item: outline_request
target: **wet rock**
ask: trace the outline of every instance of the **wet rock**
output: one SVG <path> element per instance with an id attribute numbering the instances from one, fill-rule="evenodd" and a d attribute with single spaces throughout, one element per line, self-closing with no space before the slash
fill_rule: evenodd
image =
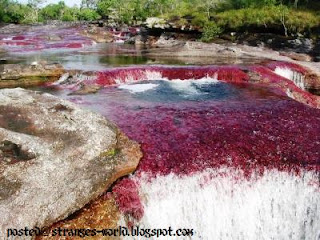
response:
<path id="1" fill-rule="evenodd" d="M 312 61 L 312 57 L 306 54 L 291 52 L 280 52 L 280 55 L 289 57 L 290 58 L 294 60 L 300 61 L 304 61 L 308 62 Z"/>
<path id="2" fill-rule="evenodd" d="M 21 89 L 1 89 L 0 94 L 0 210 L 1 214 L 0 225 L 0 236 L 5 237 L 7 228 L 24 228 L 45 227 L 66 217 L 78 210 L 107 190 L 115 180 L 133 171 L 136 167 L 141 156 L 139 145 L 129 139 L 117 129 L 117 127 L 99 115 L 79 108 L 68 102 L 49 95 Z M 24 237 L 24 239 L 31 239 L 31 237 Z"/>
<path id="3" fill-rule="evenodd" d="M 93 85 L 82 85 L 80 89 L 70 94 L 71 95 L 82 95 L 93 94 L 97 92 L 101 89 L 101 86 Z"/>
<path id="4" fill-rule="evenodd" d="M 45 62 L 34 62 L 30 64 L 8 64 L 0 65 L 0 88 L 11 87 L 24 87 L 36 85 L 49 81 L 54 81 L 58 79 L 64 72 L 62 65 L 58 64 L 49 64 Z"/>
<path id="5" fill-rule="evenodd" d="M 119 227 L 118 222 L 120 218 L 120 213 L 115 200 L 113 196 L 109 192 L 102 196 L 91 204 L 89 204 L 82 209 L 63 221 L 56 223 L 47 230 L 48 232 L 58 228 L 71 229 L 115 229 Z M 40 236 L 35 239 L 38 240 L 57 240 L 57 238 L 52 236 Z M 100 240 L 102 235 L 98 234 L 94 236 L 90 236 L 90 240 Z M 111 236 L 109 237 L 105 236 L 102 240 L 114 240 L 118 238 Z"/>

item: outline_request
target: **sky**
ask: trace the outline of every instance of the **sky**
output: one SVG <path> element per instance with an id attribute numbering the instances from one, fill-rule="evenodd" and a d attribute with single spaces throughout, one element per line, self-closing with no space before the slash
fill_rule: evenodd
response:
<path id="1" fill-rule="evenodd" d="M 75 5 L 75 4 L 79 6 L 80 6 L 81 0 L 64 0 L 64 1 L 66 5 L 71 7 Z M 49 4 L 52 3 L 57 3 L 61 0 L 43 0 L 45 1 L 43 5 L 44 5 L 44 6 Z M 18 0 L 18 2 L 26 4 L 29 1 L 27 0 Z"/>

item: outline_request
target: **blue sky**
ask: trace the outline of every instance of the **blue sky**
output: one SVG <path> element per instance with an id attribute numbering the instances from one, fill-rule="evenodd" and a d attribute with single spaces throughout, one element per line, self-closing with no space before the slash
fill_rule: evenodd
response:
<path id="1" fill-rule="evenodd" d="M 75 5 L 75 4 L 79 6 L 80 6 L 81 0 L 64 0 L 64 1 L 66 5 L 71 7 Z M 52 3 L 57 3 L 61 0 L 45 0 L 44 5 L 46 5 Z M 26 3 L 29 1 L 27 0 L 18 0 L 18 2 L 22 3 Z"/>

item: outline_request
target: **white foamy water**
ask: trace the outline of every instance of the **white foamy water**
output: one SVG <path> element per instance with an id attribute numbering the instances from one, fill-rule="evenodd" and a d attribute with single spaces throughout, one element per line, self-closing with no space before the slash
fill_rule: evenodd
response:
<path id="1" fill-rule="evenodd" d="M 172 88 L 187 95 L 199 94 L 199 91 L 195 88 L 197 87 L 193 86 L 193 81 L 191 80 L 171 80 L 170 83 L 171 88 Z"/>
<path id="2" fill-rule="evenodd" d="M 59 85 L 63 84 L 67 81 L 70 76 L 70 75 L 69 73 L 66 73 L 62 74 L 62 75 L 56 82 L 52 83 L 53 87 L 55 85 Z"/>
<path id="3" fill-rule="evenodd" d="M 219 82 L 216 77 L 210 78 L 212 77 L 204 77 L 206 78 L 196 79 L 192 79 L 184 80 L 176 79 L 172 80 L 169 82 L 171 87 L 178 91 L 183 93 L 184 94 L 189 95 L 200 94 L 200 92 L 197 88 L 197 87 L 210 84 L 214 84 L 219 83 Z"/>
<path id="4" fill-rule="evenodd" d="M 147 70 L 148 71 L 145 71 L 141 72 L 142 79 L 139 79 L 139 81 L 148 80 L 167 80 L 163 78 L 161 73 L 160 72 Z M 117 84 L 126 83 L 136 83 L 137 81 L 135 76 L 134 75 L 130 76 L 130 75 L 124 79 L 118 78 L 120 79 L 115 79 L 115 81 Z"/>
<path id="5" fill-rule="evenodd" d="M 118 88 L 120 89 L 124 89 L 130 91 L 132 93 L 138 93 L 150 90 L 155 88 L 159 86 L 158 84 L 147 83 L 145 84 L 124 84 L 119 86 Z"/>
<path id="6" fill-rule="evenodd" d="M 138 224 L 141 228 L 166 228 L 170 226 L 175 229 L 182 228 L 192 228 L 196 231 L 193 237 L 163 237 L 158 239 L 191 239 L 214 240 L 289 240 L 318 240 L 320 232 L 320 197 L 319 180 L 316 173 L 306 172 L 303 176 L 299 177 L 285 172 L 269 171 L 257 180 L 250 180 L 234 181 L 235 177 L 241 174 L 234 171 L 222 170 L 224 176 L 218 174 L 212 170 L 194 175 L 190 177 L 180 177 L 173 175 L 159 177 L 150 181 L 135 179 L 141 181 L 140 194 L 143 201 L 145 213 L 142 219 Z M 134 239 L 128 237 L 124 239 Z M 141 237 L 136 239 L 146 239 Z"/>
<path id="7" fill-rule="evenodd" d="M 161 73 L 150 71 L 146 71 L 146 77 L 148 81 L 157 80 L 164 81 L 168 82 L 170 87 L 179 92 L 186 95 L 190 95 L 201 94 L 201 92 L 196 88 L 204 85 L 220 83 L 219 82 L 216 77 L 210 78 L 212 77 L 207 77 L 199 79 L 190 79 L 184 80 L 176 79 L 170 80 L 167 78 L 162 77 Z M 141 81 L 137 82 L 134 78 L 128 77 L 125 82 L 130 84 L 121 84 L 117 87 L 120 89 L 124 89 L 129 91 L 132 93 L 138 93 L 150 90 L 155 88 L 159 86 L 159 84 L 147 83 L 141 83 Z"/>
<path id="8" fill-rule="evenodd" d="M 305 90 L 304 76 L 300 73 L 292 70 L 290 68 L 276 67 L 277 68 L 273 71 L 278 75 L 281 76 L 290 80 L 294 82 L 296 86 L 297 86 L 302 89 Z"/>

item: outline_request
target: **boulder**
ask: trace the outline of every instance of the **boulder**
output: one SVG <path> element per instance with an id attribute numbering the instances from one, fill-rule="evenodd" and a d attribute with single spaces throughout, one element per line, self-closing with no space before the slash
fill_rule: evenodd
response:
<path id="1" fill-rule="evenodd" d="M 163 47 L 161 48 L 169 47 L 167 48 L 176 47 L 184 46 L 185 42 L 186 41 L 177 40 L 172 37 L 168 37 L 163 34 L 162 34 L 159 39 L 155 42 L 153 46 L 158 47 Z"/>
<path id="2" fill-rule="evenodd" d="M 57 35 L 51 34 L 53 35 L 49 35 L 48 38 L 49 41 L 60 41 L 63 39 L 58 35 Z"/>
<path id="3" fill-rule="evenodd" d="M 97 85 L 86 85 L 82 84 L 80 88 L 80 89 L 77 90 L 69 94 L 72 95 L 84 95 L 97 93 L 102 87 Z"/>
<path id="4" fill-rule="evenodd" d="M 106 29 L 100 27 L 92 26 L 88 26 L 86 29 L 81 32 L 82 35 L 89 38 L 98 43 L 108 43 L 113 41 L 114 40 L 112 34 Z"/>
<path id="5" fill-rule="evenodd" d="M 45 62 L 34 62 L 30 64 L 6 64 L 0 65 L 0 88 L 13 87 L 26 87 L 31 86 L 38 85 L 45 82 L 51 81 L 55 81 L 65 72 L 61 64 L 49 64 Z"/>
<path id="6" fill-rule="evenodd" d="M 132 172 L 136 167 L 142 155 L 138 144 L 128 139 L 118 128 L 103 117 L 87 110 L 83 110 L 73 104 L 55 97 L 49 94 L 16 88 L 18 89 L 0 89 L 0 233 L 1 239 L 6 237 L 8 228 L 22 229 L 27 228 L 42 228 L 67 217 L 106 191 L 115 180 Z M 21 239 L 31 239 L 31 236 L 25 237 Z"/>

